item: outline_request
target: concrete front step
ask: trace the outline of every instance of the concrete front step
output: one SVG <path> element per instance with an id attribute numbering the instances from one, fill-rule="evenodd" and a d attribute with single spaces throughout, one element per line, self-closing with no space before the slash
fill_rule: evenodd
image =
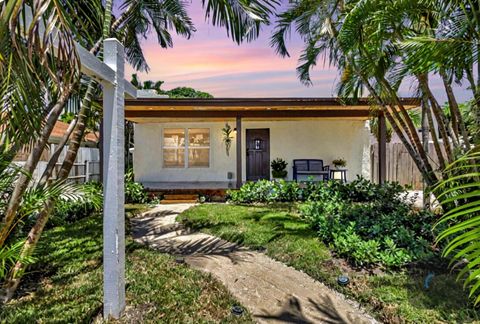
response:
<path id="1" fill-rule="evenodd" d="M 197 199 L 191 200 L 193 199 L 164 199 L 160 201 L 160 204 L 193 204 L 198 202 L 198 200 Z"/>
<path id="2" fill-rule="evenodd" d="M 197 203 L 199 198 L 199 195 L 195 194 L 168 194 L 166 195 L 165 195 L 163 200 L 161 200 L 160 204 L 171 204 L 190 203 Z"/>

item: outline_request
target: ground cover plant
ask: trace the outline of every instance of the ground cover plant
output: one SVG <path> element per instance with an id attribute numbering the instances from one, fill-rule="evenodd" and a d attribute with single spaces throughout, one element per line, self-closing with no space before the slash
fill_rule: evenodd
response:
<path id="1" fill-rule="evenodd" d="M 272 181 L 264 180 L 260 180 L 256 182 L 248 182 L 242 186 L 239 190 L 231 190 L 227 192 L 227 199 L 235 203 L 261 203 L 284 202 L 288 202 L 301 200 L 303 190 L 302 190 L 297 182 L 288 182 L 284 180 Z"/>
<path id="2" fill-rule="evenodd" d="M 404 188 L 395 183 L 387 183 L 382 186 L 360 178 L 348 184 L 341 184 L 337 182 L 324 185 L 319 185 L 309 201 L 301 207 L 302 216 L 309 221 L 321 240 L 329 245 L 335 253 L 347 259 L 356 265 L 373 265 L 378 264 L 389 267 L 401 266 L 414 261 L 423 260 L 434 255 L 434 251 L 432 247 L 434 243 L 433 225 L 437 217 L 431 211 L 413 209 L 414 197 L 408 198 L 407 193 Z"/>
<path id="3" fill-rule="evenodd" d="M 296 182 L 276 181 L 261 181 L 247 183 L 238 190 L 229 192 L 230 202 L 237 203 L 305 202 L 300 208 L 302 216 L 318 234 L 319 238 L 328 245 L 339 255 L 346 258 L 356 265 L 374 265 L 379 264 L 389 267 L 402 265 L 432 256 L 434 239 L 432 227 L 437 216 L 428 211 L 413 209 L 414 198 L 408 198 L 406 190 L 397 183 L 375 184 L 363 178 L 359 178 L 347 184 L 336 181 L 321 183 L 309 182 L 302 184 Z"/>
<path id="4" fill-rule="evenodd" d="M 46 226 L 49 228 L 59 225 L 65 225 L 69 223 L 72 223 L 80 219 L 90 216 L 93 212 L 98 212 L 102 209 L 103 199 L 103 191 L 101 183 L 95 182 L 90 182 L 81 186 L 80 189 L 83 194 L 81 199 L 73 200 L 59 199 L 53 212 L 50 221 Z"/>
<path id="5" fill-rule="evenodd" d="M 102 311 L 102 214 L 95 213 L 76 222 L 63 226 L 59 226 L 46 231 L 36 253 L 37 261 L 27 274 L 15 298 L 0 308 L 0 323 L 26 323 L 43 322 L 68 323 L 93 322 Z M 127 239 L 126 255 L 127 259 L 126 267 L 127 309 L 120 322 L 139 323 L 160 321 L 165 322 L 227 322 L 250 321 L 248 314 L 240 318 L 234 318 L 230 313 L 231 306 L 236 303 L 223 286 L 210 276 L 191 269 L 187 266 L 176 264 L 173 257 L 150 250 Z M 135 212 L 141 206 L 134 206 L 126 211 Z"/>
<path id="6" fill-rule="evenodd" d="M 125 203 L 132 203 L 134 204 L 138 203 L 140 204 L 148 202 L 148 195 L 145 190 L 142 184 L 134 181 L 134 177 L 133 170 L 128 170 L 125 175 Z"/>
<path id="7" fill-rule="evenodd" d="M 179 220 L 186 225 L 197 230 L 224 238 L 264 252 L 271 257 L 295 268 L 359 301 L 370 312 L 383 322 L 392 323 L 401 323 L 470 322 L 480 320 L 480 314 L 469 302 L 466 293 L 459 284 L 455 282 L 455 274 L 451 274 L 440 260 L 435 258 L 411 263 L 407 266 L 386 270 L 375 268 L 365 269 L 353 266 L 330 251 L 329 246 L 319 239 L 317 232 L 301 214 L 299 209 L 302 203 L 277 203 L 264 205 L 204 204 L 187 210 L 179 216 Z M 337 276 L 342 273 L 347 273 L 351 280 L 347 287 L 342 287 L 337 284 Z"/>

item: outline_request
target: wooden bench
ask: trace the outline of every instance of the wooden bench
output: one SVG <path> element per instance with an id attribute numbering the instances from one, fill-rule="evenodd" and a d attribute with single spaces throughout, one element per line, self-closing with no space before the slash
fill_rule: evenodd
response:
<path id="1" fill-rule="evenodd" d="M 329 166 L 324 166 L 323 160 L 319 159 L 294 159 L 293 162 L 293 180 L 297 181 L 298 175 L 317 176 L 322 176 L 323 180 L 325 181 L 329 180 Z"/>

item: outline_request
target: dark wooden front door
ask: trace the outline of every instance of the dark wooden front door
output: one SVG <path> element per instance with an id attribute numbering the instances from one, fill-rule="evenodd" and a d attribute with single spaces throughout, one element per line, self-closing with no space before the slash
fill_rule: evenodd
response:
<path id="1" fill-rule="evenodd" d="M 246 129 L 246 147 L 247 151 L 246 164 L 246 173 L 247 181 L 256 181 L 262 179 L 270 179 L 270 152 L 269 129 Z"/>

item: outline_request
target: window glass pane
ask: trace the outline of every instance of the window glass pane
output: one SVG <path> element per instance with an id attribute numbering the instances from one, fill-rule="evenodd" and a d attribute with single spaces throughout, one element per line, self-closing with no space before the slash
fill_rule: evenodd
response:
<path id="1" fill-rule="evenodd" d="M 190 147 L 195 146 L 205 147 L 209 147 L 210 143 L 210 133 L 209 129 L 202 129 L 192 128 L 188 130 L 189 138 L 189 143 Z"/>
<path id="2" fill-rule="evenodd" d="M 184 168 L 185 164 L 185 149 L 169 149 L 165 148 L 163 151 L 164 167 L 167 168 Z"/>
<path id="3" fill-rule="evenodd" d="M 164 147 L 185 147 L 185 129 L 167 128 L 165 129 L 164 130 Z"/>
<path id="4" fill-rule="evenodd" d="M 189 148 L 188 167 L 209 167 L 210 145 L 210 130 L 203 128 L 192 128 L 188 130 L 189 140 Z"/>
<path id="5" fill-rule="evenodd" d="M 163 148 L 163 164 L 165 168 L 181 168 L 185 167 L 185 129 L 178 129 L 170 128 L 168 129 L 164 129 Z"/>
<path id="6" fill-rule="evenodd" d="M 190 147 L 189 150 L 189 154 L 188 167 L 209 167 L 209 161 L 210 149 L 208 148 L 202 148 Z"/>

